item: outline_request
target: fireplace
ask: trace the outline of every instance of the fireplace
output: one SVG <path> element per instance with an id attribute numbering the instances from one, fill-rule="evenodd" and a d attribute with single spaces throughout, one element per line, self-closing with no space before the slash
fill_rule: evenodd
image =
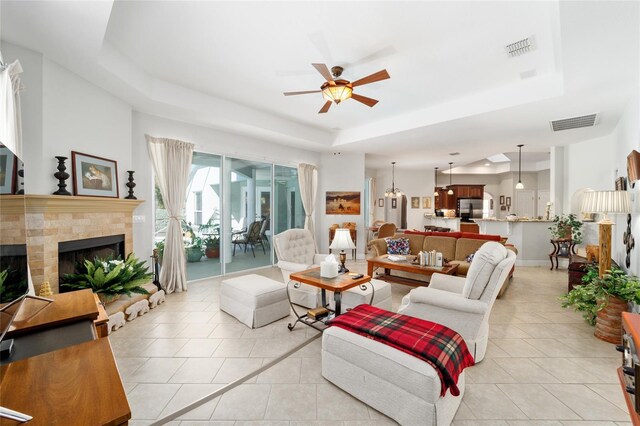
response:
<path id="1" fill-rule="evenodd" d="M 28 288 L 27 259 L 27 249 L 26 244 L 4 244 L 0 246 L 0 272 L 3 276 L 3 286 L 0 295 L 0 304 L 9 302 L 26 293 Z"/>
<path id="2" fill-rule="evenodd" d="M 120 235 L 116 235 L 61 242 L 58 243 L 58 270 L 60 283 L 64 282 L 62 278 L 65 274 L 79 273 L 79 266 L 83 264 L 85 260 L 92 260 L 96 257 L 117 259 L 119 257 L 125 259 L 125 234 Z M 61 285 L 59 289 L 61 293 L 68 292 L 73 290 Z"/>

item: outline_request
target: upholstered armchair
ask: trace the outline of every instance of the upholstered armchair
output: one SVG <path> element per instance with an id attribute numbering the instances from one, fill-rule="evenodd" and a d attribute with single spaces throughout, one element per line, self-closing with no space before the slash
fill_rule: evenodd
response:
<path id="1" fill-rule="evenodd" d="M 489 319 L 492 307 L 501 288 L 507 279 L 516 259 L 516 254 L 497 242 L 487 242 L 476 252 L 466 277 L 459 277 L 441 274 L 433 274 L 429 286 L 417 288 L 404 297 L 399 312 L 411 316 L 442 324 L 458 332 L 465 341 L 476 362 L 480 361 L 484 358 L 488 342 L 489 328 Z"/>
<path id="2" fill-rule="evenodd" d="M 315 243 L 310 231 L 303 229 L 291 229 L 276 235 L 273 239 L 274 246 L 278 261 L 277 265 L 281 270 L 285 283 L 291 281 L 289 277 L 291 273 L 301 271 L 320 266 L 320 262 L 328 255 L 321 255 L 316 253 Z M 306 284 L 302 284 L 298 289 L 290 287 L 290 296 L 293 303 L 309 308 L 314 308 L 320 305 L 320 289 Z"/>

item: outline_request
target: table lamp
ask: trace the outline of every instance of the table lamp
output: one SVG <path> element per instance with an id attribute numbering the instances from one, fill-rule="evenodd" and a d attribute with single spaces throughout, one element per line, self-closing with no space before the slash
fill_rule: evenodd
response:
<path id="1" fill-rule="evenodd" d="M 340 250 L 339 257 L 341 264 L 339 269 L 339 273 L 349 272 L 349 270 L 345 267 L 346 255 L 345 249 L 355 249 L 356 247 L 351 237 L 349 229 L 342 228 L 338 228 L 335 232 L 334 239 L 330 245 L 330 249 L 335 250 Z"/>
<path id="2" fill-rule="evenodd" d="M 605 215 L 599 223 L 599 276 L 602 277 L 605 272 L 611 269 L 611 235 L 612 221 L 608 218 L 607 214 L 627 214 L 631 212 L 631 204 L 627 191 L 589 191 L 584 194 L 583 202 L 581 210 L 586 213 L 600 213 Z"/>

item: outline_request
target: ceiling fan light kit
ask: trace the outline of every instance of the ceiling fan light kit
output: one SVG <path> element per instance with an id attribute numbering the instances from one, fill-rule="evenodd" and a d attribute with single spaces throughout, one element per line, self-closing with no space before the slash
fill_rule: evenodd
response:
<path id="1" fill-rule="evenodd" d="M 341 75 L 343 71 L 342 67 L 336 66 L 332 67 L 330 72 L 325 64 L 315 63 L 311 65 L 327 80 L 321 85 L 320 90 L 289 92 L 283 92 L 287 96 L 316 93 L 321 93 L 326 102 L 318 113 L 327 113 L 332 103 L 338 104 L 350 98 L 371 107 L 377 104 L 378 100 L 359 95 L 353 92 L 353 88 L 367 84 L 390 78 L 389 74 L 386 70 L 382 70 L 353 82 L 342 79 L 338 79 Z"/>

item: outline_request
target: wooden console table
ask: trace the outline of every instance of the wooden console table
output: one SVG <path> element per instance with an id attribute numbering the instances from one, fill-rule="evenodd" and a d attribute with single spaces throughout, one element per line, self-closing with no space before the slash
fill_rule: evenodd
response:
<path id="1" fill-rule="evenodd" d="M 26 299 L 19 313 L 19 320 L 9 332 L 11 337 L 15 338 L 16 345 L 24 344 L 40 333 L 45 341 L 62 334 L 61 330 L 78 327 L 89 331 L 88 340 L 75 344 L 60 342 L 60 348 L 5 364 L 0 367 L 0 406 L 34 416 L 28 425 L 126 425 L 131 416 L 130 410 L 108 338 L 98 338 L 102 327 L 99 308 L 90 289 L 53 295 L 54 302 L 42 308 L 36 304 L 43 302 Z M 0 418 L 0 425 L 18 425 L 16 421 Z M 33 317 L 30 312 L 37 312 Z"/>

